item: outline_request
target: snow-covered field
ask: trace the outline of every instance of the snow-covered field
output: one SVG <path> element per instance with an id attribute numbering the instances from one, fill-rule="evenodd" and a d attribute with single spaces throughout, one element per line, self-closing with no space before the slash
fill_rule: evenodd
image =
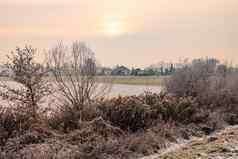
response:
<path id="1" fill-rule="evenodd" d="M 118 84 L 113 84 L 110 90 L 106 96 L 106 98 L 110 98 L 120 96 L 118 95 L 123 96 L 138 95 L 143 93 L 146 91 L 152 92 L 155 93 L 159 93 L 162 89 L 162 87 L 160 86 L 156 86 L 138 85 Z M 57 94 L 53 94 L 55 95 L 51 95 L 46 97 L 41 101 L 45 101 L 42 103 L 41 104 L 43 107 L 54 106 L 56 100 L 54 96 Z M 21 86 L 15 82 L 5 81 L 0 81 L 0 83 L 3 83 L 8 85 L 12 88 L 19 89 L 21 88 Z M 12 104 L 8 101 L 0 99 L 0 105 L 4 106 L 8 106 Z M 56 99 L 59 100 L 61 99 L 59 98 Z M 59 102 L 61 101 L 57 101 Z"/>

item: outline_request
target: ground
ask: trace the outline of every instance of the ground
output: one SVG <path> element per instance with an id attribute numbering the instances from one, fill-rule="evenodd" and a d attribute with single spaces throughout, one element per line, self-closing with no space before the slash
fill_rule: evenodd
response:
<path id="1" fill-rule="evenodd" d="M 165 152 L 159 155 L 155 155 L 148 157 L 142 159 L 238 159 L 238 126 L 234 126 L 236 127 L 229 127 L 208 137 L 198 139 L 194 139 L 191 141 L 185 144 L 180 144 L 174 145 L 167 150 L 165 150 Z"/>

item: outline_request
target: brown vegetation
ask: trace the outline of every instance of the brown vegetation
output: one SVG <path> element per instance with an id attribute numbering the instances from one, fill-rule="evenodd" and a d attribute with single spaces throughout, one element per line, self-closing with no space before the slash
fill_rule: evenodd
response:
<path id="1" fill-rule="evenodd" d="M 206 135 L 228 124 L 237 124 L 238 111 L 237 108 L 237 94 L 235 82 L 231 86 L 222 79 L 228 79 L 228 76 L 218 74 L 214 75 L 214 68 L 207 67 L 207 63 L 199 62 L 191 66 L 188 66 L 180 71 L 181 74 L 175 74 L 167 84 L 168 92 L 154 94 L 147 92 L 139 96 L 119 97 L 107 100 L 103 99 L 91 98 L 90 94 L 95 90 L 88 85 L 94 85 L 94 76 L 91 71 L 84 75 L 86 69 L 78 68 L 73 68 L 67 69 L 68 65 L 56 65 L 53 72 L 56 79 L 56 83 L 64 98 L 59 108 L 52 112 L 39 114 L 29 113 L 20 107 L 0 108 L 0 158 L 6 159 L 11 158 L 21 159 L 40 158 L 52 158 L 61 159 L 65 158 L 80 159 L 106 159 L 110 158 L 127 159 L 147 155 L 158 152 L 161 149 L 167 147 L 170 143 L 175 142 L 179 139 L 188 139 L 192 136 L 199 136 Z M 73 46 L 73 53 L 81 54 L 81 49 L 86 47 L 76 42 Z M 30 108 L 36 108 L 37 102 L 28 102 L 24 103 Z M 55 49 L 55 53 L 62 53 L 61 46 Z M 219 82 L 214 87 L 212 79 L 216 78 Z M 30 81 L 34 81 L 36 74 L 32 74 Z M 66 77 L 62 76 L 61 67 L 66 73 Z M 63 59 L 60 54 L 56 55 L 60 57 L 59 63 Z M 65 78 L 68 78 L 70 84 L 66 83 Z M 84 62 L 81 66 L 89 65 Z M 182 72 L 189 70 L 189 74 Z M 229 75 L 230 80 L 235 78 Z M 181 88 L 175 82 L 179 82 Z M 74 66 L 77 66 L 77 61 Z M 200 72 L 198 77 L 197 72 Z"/>
<path id="2" fill-rule="evenodd" d="M 54 48 L 49 52 L 48 65 L 54 78 L 54 84 L 57 88 L 58 94 L 61 94 L 57 97 L 60 99 L 60 103 L 57 104 L 61 107 L 71 107 L 69 109 L 73 109 L 76 111 L 83 111 L 83 107 L 90 102 L 95 99 L 104 96 L 107 92 L 109 88 L 108 84 L 100 84 L 96 82 L 96 61 L 95 57 L 94 52 L 83 43 L 81 42 L 75 41 L 69 49 L 61 43 L 60 43 Z"/>
<path id="3" fill-rule="evenodd" d="M 20 135 L 13 134 L 9 136 L 1 135 L 1 140 L 3 153 L 8 159 L 8 155 L 13 155 L 13 158 L 28 158 L 35 157 L 33 151 L 39 151 L 41 157 L 50 158 L 54 157 L 58 158 L 125 158 L 147 155 L 158 152 L 160 149 L 164 148 L 172 142 L 176 142 L 180 138 L 188 139 L 192 136 L 199 136 L 210 133 L 223 126 L 226 121 L 225 117 L 231 113 L 230 109 L 217 110 L 210 113 L 206 106 L 199 106 L 197 100 L 191 97 L 178 97 L 165 94 L 147 94 L 149 93 L 139 96 L 121 97 L 110 100 L 102 101 L 98 101 L 92 106 L 88 107 L 88 112 L 92 108 L 92 114 L 87 114 L 82 118 L 69 115 L 65 118 L 60 116 L 65 116 L 66 112 L 51 116 L 49 116 L 45 124 L 35 125 Z M 7 134 L 9 130 L 3 127 L 0 134 Z M 18 128 L 11 127 L 10 132 L 18 131 Z M 71 121 L 76 125 L 72 125 L 63 120 Z M 11 122 L 12 118 L 6 118 L 7 122 Z M 68 129 L 65 128 L 64 121 Z M 5 120 L 1 119 L 1 122 Z"/>
<path id="4" fill-rule="evenodd" d="M 12 56 L 8 57 L 9 61 L 6 65 L 8 68 L 12 70 L 14 75 L 10 76 L 10 79 L 18 84 L 20 88 L 15 88 L 5 82 L 1 82 L 0 87 L 1 91 L 0 96 L 2 100 L 7 100 L 13 103 L 15 108 L 16 106 L 20 111 L 24 111 L 23 110 L 33 118 L 37 121 L 38 116 L 39 104 L 43 98 L 43 97 L 47 96 L 51 93 L 51 89 L 50 85 L 47 81 L 43 79 L 46 74 L 47 73 L 42 65 L 34 61 L 36 50 L 29 46 L 25 46 L 23 49 L 17 48 L 15 52 L 12 52 Z"/>

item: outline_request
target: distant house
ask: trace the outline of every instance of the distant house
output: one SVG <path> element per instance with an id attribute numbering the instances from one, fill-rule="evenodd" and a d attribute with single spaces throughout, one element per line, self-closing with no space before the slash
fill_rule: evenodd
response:
<path id="1" fill-rule="evenodd" d="M 130 69 L 126 68 L 128 67 L 122 66 L 117 66 L 116 68 L 112 70 L 111 75 L 126 76 L 130 75 L 131 72 Z"/>
<path id="2" fill-rule="evenodd" d="M 144 70 L 143 75 L 146 76 L 152 76 L 156 75 L 156 70 L 155 70 L 151 68 L 147 68 L 145 69 Z"/>
<path id="3" fill-rule="evenodd" d="M 104 68 L 103 71 L 104 75 L 111 75 L 112 69 L 110 68 Z"/>
<path id="4" fill-rule="evenodd" d="M 101 68 L 97 68 L 97 75 L 107 75 L 105 76 L 111 75 L 112 71 L 112 69 L 107 67 L 99 67 Z"/>
<path id="5" fill-rule="evenodd" d="M 145 70 L 141 70 L 141 69 L 137 71 L 137 76 L 144 76 L 145 74 Z"/>
<path id="6" fill-rule="evenodd" d="M 141 74 L 143 74 L 143 70 L 142 70 L 139 68 L 134 69 L 136 68 L 132 68 L 131 73 L 132 76 L 137 76 Z"/>

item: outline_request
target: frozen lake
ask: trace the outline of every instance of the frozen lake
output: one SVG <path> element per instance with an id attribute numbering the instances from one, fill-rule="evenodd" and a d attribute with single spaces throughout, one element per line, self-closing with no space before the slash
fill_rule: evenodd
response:
<path id="1" fill-rule="evenodd" d="M 139 95 L 147 91 L 154 93 L 158 93 L 163 89 L 161 86 L 149 85 L 138 85 L 120 84 L 113 84 L 109 93 L 104 97 L 109 98 L 120 96 L 124 96 Z M 44 103 L 41 104 L 45 105 L 49 105 L 45 103 L 51 103 L 54 105 L 55 102 L 52 103 L 52 100 L 55 98 L 51 96 L 46 97 L 46 98 Z M 20 88 L 19 85 L 14 82 L 5 82 L 12 88 Z M 3 100 L 0 99 L 0 106 L 7 106 L 11 105 L 11 102 L 10 102 Z"/>
<path id="2" fill-rule="evenodd" d="M 161 86 L 145 85 L 135 85 L 119 84 L 114 84 L 112 87 L 112 88 L 109 94 L 109 97 L 115 97 L 120 95 L 121 96 L 138 95 L 144 93 L 146 91 L 147 91 L 155 93 L 159 93 L 162 89 L 162 87 Z"/>

